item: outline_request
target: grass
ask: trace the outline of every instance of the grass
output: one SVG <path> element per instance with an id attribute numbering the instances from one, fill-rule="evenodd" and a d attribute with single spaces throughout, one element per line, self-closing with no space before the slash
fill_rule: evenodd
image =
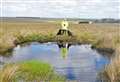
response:
<path id="1" fill-rule="evenodd" d="M 34 60 L 30 60 L 32 61 L 27 61 L 15 64 L 9 64 L 5 66 L 4 67 L 1 71 L 0 69 L 0 81 L 3 82 L 20 82 L 18 81 L 27 82 L 38 82 L 42 81 L 43 82 L 43 81 L 56 82 L 63 82 L 65 81 L 65 77 L 57 74 L 54 72 L 52 66 L 49 65 L 49 64 L 42 62 Z"/>
<path id="2" fill-rule="evenodd" d="M 104 82 L 120 82 L 120 45 L 116 45 L 117 47 L 116 46 L 116 51 L 115 56 L 111 59 L 110 64 L 105 67 L 105 71 L 104 69 L 101 73 L 101 77 L 103 81 Z"/>
<path id="3" fill-rule="evenodd" d="M 119 48 L 120 40 L 120 28 L 119 26 L 120 24 L 115 23 L 113 24 L 108 23 L 100 24 L 102 23 L 92 24 L 76 24 L 70 23 L 69 29 L 71 30 L 74 36 L 72 37 L 60 36 L 56 36 L 56 34 L 60 27 L 61 27 L 59 23 L 49 22 L 12 22 L 3 22 L 0 28 L 2 30 L 0 33 L 0 54 L 1 52 L 3 56 L 4 54 L 4 52 L 9 51 L 9 49 L 13 48 L 16 44 L 19 44 L 27 42 L 37 41 L 41 42 L 54 41 L 59 41 L 74 42 L 91 44 L 94 46 L 92 47 L 102 51 L 109 51 L 107 52 L 115 51 L 115 57 L 112 58 L 111 61 L 110 65 L 106 66 L 105 70 L 103 74 L 104 75 L 105 73 L 108 78 L 106 79 L 109 79 L 109 82 L 115 82 L 120 81 L 118 79 L 119 79 L 120 69 L 118 69 L 120 64 L 120 51 L 119 53 L 120 47 Z M 117 80 L 116 81 L 117 76 L 118 78 Z"/>
<path id="4" fill-rule="evenodd" d="M 33 23 L 35 22 L 31 23 L 27 22 L 26 23 L 20 22 L 4 22 L 1 26 L 0 28 L 3 28 L 3 32 L 1 33 L 0 34 L 3 34 L 1 35 L 0 35 L 2 39 L 4 39 L 5 43 L 6 42 L 5 40 L 8 39 L 9 43 L 16 39 L 16 36 L 20 36 L 18 35 L 25 36 L 35 34 L 47 35 L 49 36 L 53 35 L 55 36 L 58 30 L 61 26 L 57 23 L 47 23 L 49 22 L 45 23 L 44 22 L 42 23 Z M 114 36 L 116 36 L 116 35 L 118 32 L 118 24 L 70 24 L 70 28 L 69 26 L 70 29 L 76 37 L 78 37 L 79 40 L 82 40 L 83 38 L 83 43 L 85 39 L 87 42 L 88 38 L 92 40 L 93 38 L 100 39 L 97 37 L 106 37 L 110 38 Z M 107 36 L 104 36 L 105 35 Z"/>
<path id="5" fill-rule="evenodd" d="M 3 23 L 0 28 L 4 29 L 3 30 L 0 34 L 0 47 L 5 49 L 7 47 L 3 48 L 5 47 L 4 46 L 9 44 L 11 48 L 12 47 L 16 45 L 13 43 L 20 43 L 32 41 L 38 41 L 42 42 L 51 41 L 58 41 L 56 40 L 63 41 L 68 41 L 84 43 L 92 43 L 95 47 L 100 48 L 106 47 L 111 48 L 113 47 L 112 39 L 113 41 L 114 37 L 117 37 L 118 29 L 118 24 L 73 24 L 71 23 L 69 28 L 73 33 L 74 37 L 63 37 L 61 36 L 57 37 L 55 36 L 60 27 L 61 26 L 57 23 L 51 22 L 46 22 L 48 23 L 42 22 L 38 23 L 34 22 L 3 22 Z M 108 44 L 108 41 L 110 45 L 106 45 Z M 0 49 L 0 51 L 1 53 L 2 51 Z M 4 43 L 4 45 L 3 45 L 3 41 Z"/>
<path id="6" fill-rule="evenodd" d="M 31 33 L 33 34 L 26 35 L 22 35 L 18 34 L 14 37 L 16 37 L 16 40 L 14 42 L 15 44 L 19 44 L 29 42 L 35 42 L 33 41 L 42 42 L 50 42 L 54 41 L 55 36 L 51 34 L 45 35 L 38 33 Z"/>
<path id="7" fill-rule="evenodd" d="M 2 42 L 0 45 L 0 54 L 5 54 L 2 56 L 5 56 L 10 55 L 14 47 L 14 46 L 7 43 L 3 44 Z"/>

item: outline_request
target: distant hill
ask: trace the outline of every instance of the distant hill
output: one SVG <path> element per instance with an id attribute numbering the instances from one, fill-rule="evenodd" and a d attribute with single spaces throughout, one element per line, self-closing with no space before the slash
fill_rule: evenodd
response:
<path id="1" fill-rule="evenodd" d="M 51 21 L 64 20 L 64 18 L 47 18 L 33 17 L 0 17 L 0 20 L 3 21 L 13 21 L 17 22 L 21 21 L 25 22 L 23 21 L 28 22 L 36 22 L 47 21 Z M 108 18 L 100 19 L 87 19 L 73 18 L 67 18 L 68 21 L 74 21 L 79 23 L 80 22 L 90 22 L 91 21 L 93 23 L 120 23 L 120 19 L 112 19 Z"/>
<path id="2" fill-rule="evenodd" d="M 115 19 L 103 18 L 105 19 L 95 20 L 95 22 L 100 23 L 120 23 L 120 19 Z"/>

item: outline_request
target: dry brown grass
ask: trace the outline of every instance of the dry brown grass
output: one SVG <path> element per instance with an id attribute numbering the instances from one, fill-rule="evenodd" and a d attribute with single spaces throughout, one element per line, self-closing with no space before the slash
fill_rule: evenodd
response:
<path id="1" fill-rule="evenodd" d="M 102 74 L 102 78 L 105 80 L 102 82 L 120 82 L 120 45 L 118 48 L 117 46 L 116 53 L 115 57 L 112 58 L 109 65 L 106 66 L 105 69 Z"/>
<path id="2" fill-rule="evenodd" d="M 14 76 L 16 71 L 18 70 L 19 66 L 17 65 L 9 65 L 5 67 L 6 68 L 1 71 L 0 72 L 0 82 L 8 82 L 8 81 L 12 82 L 12 80 Z"/>
<path id="3" fill-rule="evenodd" d="M 13 40 L 15 40 L 15 37 L 14 36 L 19 33 L 20 34 L 25 35 L 35 33 L 39 33 L 46 34 L 51 33 L 55 35 L 60 27 L 62 27 L 58 24 L 60 23 L 56 23 L 52 22 L 53 23 L 47 22 L 42 22 L 38 23 L 32 22 L 29 23 L 29 22 L 3 22 L 0 28 L 2 28 L 3 29 L 1 33 L 0 34 L 1 39 L 0 42 L 4 43 L 2 42 L 4 42 L 12 44 Z M 96 36 L 97 39 L 105 38 L 104 39 L 109 41 L 106 42 L 110 41 L 108 42 L 112 41 L 113 37 L 115 37 L 117 35 L 118 31 L 118 24 L 70 24 L 69 28 L 73 33 L 75 35 L 80 36 L 86 36 L 88 35 L 87 34 L 92 34 L 86 38 L 94 36 Z M 86 34 L 86 35 L 83 35 L 85 34 Z"/>

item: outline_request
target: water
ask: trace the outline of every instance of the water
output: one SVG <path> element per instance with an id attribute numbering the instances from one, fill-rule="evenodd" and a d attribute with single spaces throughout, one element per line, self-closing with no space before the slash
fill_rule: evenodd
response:
<path id="1" fill-rule="evenodd" d="M 60 44 L 54 43 L 41 43 L 33 42 L 35 43 L 31 43 L 28 45 L 24 45 L 20 46 L 19 44 L 16 48 L 14 48 L 12 55 L 8 57 L 2 57 L 1 55 L 0 60 L 1 64 L 6 63 L 14 62 L 18 62 L 26 60 L 40 60 L 49 63 L 53 66 L 55 70 L 58 74 L 65 75 L 68 80 L 76 80 L 82 82 L 96 82 L 97 74 L 103 69 L 105 65 L 109 63 L 109 59 L 96 51 L 91 49 L 91 45 L 73 45 L 66 43 L 58 43 Z"/>

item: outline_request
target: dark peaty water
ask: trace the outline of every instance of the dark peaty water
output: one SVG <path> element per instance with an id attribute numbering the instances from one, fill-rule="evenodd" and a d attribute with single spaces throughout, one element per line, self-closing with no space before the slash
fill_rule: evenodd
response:
<path id="1" fill-rule="evenodd" d="M 14 50 L 12 54 L 12 56 L 8 57 L 0 57 L 0 61 L 7 63 L 12 62 L 17 62 L 27 60 L 40 60 L 49 63 L 54 67 L 55 71 L 59 74 L 65 75 L 66 76 L 68 80 L 76 80 L 82 82 L 96 82 L 97 74 L 103 69 L 105 65 L 109 63 L 109 59 L 101 54 L 99 54 L 96 50 L 92 50 L 91 47 L 91 45 L 72 45 L 65 43 L 67 44 L 46 43 L 31 43 L 28 45 L 20 46 L 19 44 Z"/>

